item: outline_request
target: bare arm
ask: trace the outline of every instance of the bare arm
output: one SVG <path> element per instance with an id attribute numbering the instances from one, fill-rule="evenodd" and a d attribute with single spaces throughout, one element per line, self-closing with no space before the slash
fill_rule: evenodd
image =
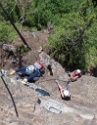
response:
<path id="1" fill-rule="evenodd" d="M 64 98 L 64 96 L 63 91 L 66 90 L 62 88 L 60 84 L 58 84 L 59 90 L 61 94 L 61 97 Z"/>
<path id="2" fill-rule="evenodd" d="M 70 81 L 74 81 L 78 79 L 80 77 L 78 76 L 74 76 L 76 77 L 71 76 L 69 80 Z"/>

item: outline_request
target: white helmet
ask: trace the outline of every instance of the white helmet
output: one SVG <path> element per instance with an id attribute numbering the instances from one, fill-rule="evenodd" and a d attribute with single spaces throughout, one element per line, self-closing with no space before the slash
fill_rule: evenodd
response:
<path id="1" fill-rule="evenodd" d="M 81 71 L 80 69 L 79 69 L 77 69 L 77 73 L 79 73 L 80 75 Z"/>
<path id="2" fill-rule="evenodd" d="M 65 97 L 69 97 L 70 95 L 68 90 L 64 90 L 64 95 Z"/>

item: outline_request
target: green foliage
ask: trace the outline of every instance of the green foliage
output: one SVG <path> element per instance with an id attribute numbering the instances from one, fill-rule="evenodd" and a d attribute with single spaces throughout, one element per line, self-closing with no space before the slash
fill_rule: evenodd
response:
<path id="1" fill-rule="evenodd" d="M 60 20 L 61 23 L 60 24 L 56 26 L 54 30 L 55 34 L 50 34 L 49 37 L 49 41 L 48 45 L 51 49 L 52 51 L 51 56 L 52 56 L 63 64 L 63 65 L 75 68 L 79 66 L 81 68 L 83 68 L 87 70 L 91 69 L 94 65 L 97 65 L 97 56 L 96 58 L 97 52 L 97 34 L 96 15 L 95 11 L 91 2 L 91 0 L 86 0 L 78 7 L 79 9 L 79 11 L 75 12 L 74 11 L 67 14 L 64 14 Z M 62 58 L 61 56 L 62 54 Z M 64 61 L 63 59 L 64 57 Z M 92 61 L 91 59 L 92 57 Z"/>
<path id="2" fill-rule="evenodd" d="M 71 11 L 75 10 L 77 5 L 78 5 L 81 0 L 77 1 L 73 0 L 74 1 L 68 0 L 69 1 L 65 0 L 35 0 L 35 14 L 34 12 L 35 16 L 35 21 L 37 26 L 48 26 L 46 25 L 50 22 L 52 22 L 57 25 L 60 23 L 60 19 L 64 13 L 69 13 Z"/>
<path id="3" fill-rule="evenodd" d="M 97 19 L 97 9 L 95 4 L 93 0 L 32 0 L 34 1 L 28 0 L 22 0 L 24 1 L 18 0 L 3 0 L 5 1 L 0 0 L 4 8 L 11 17 L 14 22 L 20 22 L 26 27 L 22 28 L 24 29 L 28 27 L 33 30 L 33 26 L 35 30 L 40 30 L 43 28 L 48 26 L 48 24 L 52 24 L 54 27 L 53 32 L 54 33 L 49 35 L 49 41 L 48 45 L 51 51 L 51 56 L 53 57 L 64 65 L 66 66 L 66 65 L 70 67 L 78 67 L 86 69 L 84 70 L 89 70 L 93 67 L 97 67 L 97 56 L 96 58 L 97 52 L 97 23 L 96 25 Z M 0 22 L 1 20 L 0 24 L 0 40 L 11 42 L 16 38 L 16 35 L 14 31 L 7 21 L 8 20 L 1 8 L 0 11 Z M 21 48 L 21 52 L 27 52 L 26 48 L 24 47 L 19 47 Z M 17 28 L 20 28 L 20 24 L 19 27 Z"/>
<path id="4" fill-rule="evenodd" d="M 45 26 L 50 22 L 55 24 L 59 24 L 60 23 L 60 19 L 64 13 L 68 13 L 74 10 L 77 10 L 77 7 L 82 0 L 77 0 L 79 1 L 71 0 L 73 1 L 69 0 L 68 1 L 66 0 L 32 0 L 34 1 L 26 0 L 22 0 L 24 1 L 19 0 L 15 1 L 17 0 L 3 0 L 5 1 L 0 0 L 3 2 L 1 2 L 4 8 L 11 17 L 14 22 L 20 21 L 22 24 L 27 26 L 31 27 L 35 26 L 39 28 L 37 29 L 40 29 Z M 1 9 L 1 14 L 4 19 L 8 20 L 6 16 L 6 14 L 5 16 L 3 12 Z"/>
<path id="5" fill-rule="evenodd" d="M 9 42 L 11 42 L 16 39 L 16 35 L 17 36 L 15 31 L 12 26 L 11 27 L 9 23 L 4 21 L 5 22 L 0 22 L 0 43 L 2 41 L 6 43 Z"/>
<path id="6" fill-rule="evenodd" d="M 12 20 L 16 22 L 18 19 L 20 15 L 19 12 L 19 8 L 18 8 L 16 0 L 5 0 L 1 2 L 2 5 L 6 12 L 8 13 Z M 8 20 L 8 19 L 1 8 L 0 9 L 1 10 L 0 13 L 2 16 L 4 20 Z"/>
<path id="7" fill-rule="evenodd" d="M 79 1 L 71 0 L 73 1 L 69 0 L 68 1 L 66 0 L 32 0 L 34 1 L 26 0 L 22 0 L 24 1 L 18 0 L 3 0 L 5 1 L 0 0 L 5 10 L 11 17 L 14 22 L 21 21 L 19 22 L 23 21 L 23 24 L 29 26 L 29 27 L 36 26 L 42 28 L 40 27 L 47 26 L 48 22 L 53 22 L 54 24 L 58 24 L 60 22 L 60 18 L 64 13 L 68 13 L 72 11 L 77 9 L 77 7 L 82 0 L 77 0 Z M 8 20 L 6 16 L 3 12 L 1 8 L 1 10 L 0 13 L 4 19 Z"/>
<path id="8" fill-rule="evenodd" d="M 26 53 L 30 50 L 28 48 L 22 45 L 18 47 L 19 52 L 21 52 L 21 54 L 24 53 Z"/>

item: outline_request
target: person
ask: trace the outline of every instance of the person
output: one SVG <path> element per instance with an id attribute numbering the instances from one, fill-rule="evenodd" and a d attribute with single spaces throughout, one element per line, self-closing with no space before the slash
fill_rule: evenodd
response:
<path id="1" fill-rule="evenodd" d="M 82 76 L 81 70 L 80 69 L 76 69 L 78 70 L 75 70 L 68 75 L 70 76 L 69 81 L 73 82 L 74 81 L 75 81 Z"/>
<path id="2" fill-rule="evenodd" d="M 68 100 L 72 99 L 71 98 L 70 85 L 68 81 L 65 88 L 61 88 L 63 87 L 56 81 L 58 85 L 58 86 L 62 99 Z"/>
<path id="3" fill-rule="evenodd" d="M 10 71 L 10 75 L 14 75 L 12 74 L 17 73 L 21 76 L 27 76 L 27 78 L 24 78 L 22 82 L 24 84 L 27 82 L 35 81 L 37 77 L 39 78 L 41 76 L 45 73 L 45 69 L 42 63 L 40 62 L 36 62 L 32 65 L 30 65 L 25 67 L 19 68 L 11 72 Z"/>

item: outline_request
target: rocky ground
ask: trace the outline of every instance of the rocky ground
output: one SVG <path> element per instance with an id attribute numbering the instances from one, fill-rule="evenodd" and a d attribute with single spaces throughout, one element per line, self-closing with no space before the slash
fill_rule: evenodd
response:
<path id="1" fill-rule="evenodd" d="M 64 87 L 68 78 L 68 76 L 64 68 L 57 62 L 49 57 L 45 52 L 44 46 L 47 41 L 47 31 L 38 33 L 40 32 L 35 33 L 25 32 L 23 34 L 31 47 L 34 49 L 37 55 L 37 59 L 35 56 L 33 52 L 33 51 L 27 54 L 29 55 L 23 56 L 23 65 L 29 64 L 32 63 L 37 60 L 41 60 L 44 64 L 46 71 L 43 78 L 42 76 L 38 81 L 34 83 L 36 87 L 40 87 L 48 92 L 49 92 L 50 95 L 42 95 L 42 91 L 36 91 L 36 89 L 32 89 L 22 84 L 17 80 L 16 79 L 16 75 L 14 76 L 7 75 L 3 76 L 4 79 L 7 84 L 8 89 L 9 88 L 15 102 L 15 107 L 14 105 L 8 91 L 7 90 L 1 78 L 0 79 L 0 111 L 1 109 L 0 118 L 0 125 L 97 125 L 97 96 L 96 98 L 97 92 L 97 84 L 96 82 L 97 78 L 95 77 L 90 76 L 82 75 L 82 77 L 76 81 L 71 83 L 71 90 L 72 96 L 70 101 L 66 101 L 61 99 L 57 84 L 56 85 L 55 79 L 59 80 L 60 84 Z M 14 69 L 18 67 L 15 65 L 10 61 L 6 60 L 10 63 L 7 63 L 3 68 L 3 69 L 8 71 L 14 68 Z M 46 66 L 51 65 L 52 70 L 52 74 L 51 74 Z M 21 41 L 18 37 L 17 42 L 17 44 L 22 42 Z M 33 83 L 31 84 L 34 86 Z"/>

